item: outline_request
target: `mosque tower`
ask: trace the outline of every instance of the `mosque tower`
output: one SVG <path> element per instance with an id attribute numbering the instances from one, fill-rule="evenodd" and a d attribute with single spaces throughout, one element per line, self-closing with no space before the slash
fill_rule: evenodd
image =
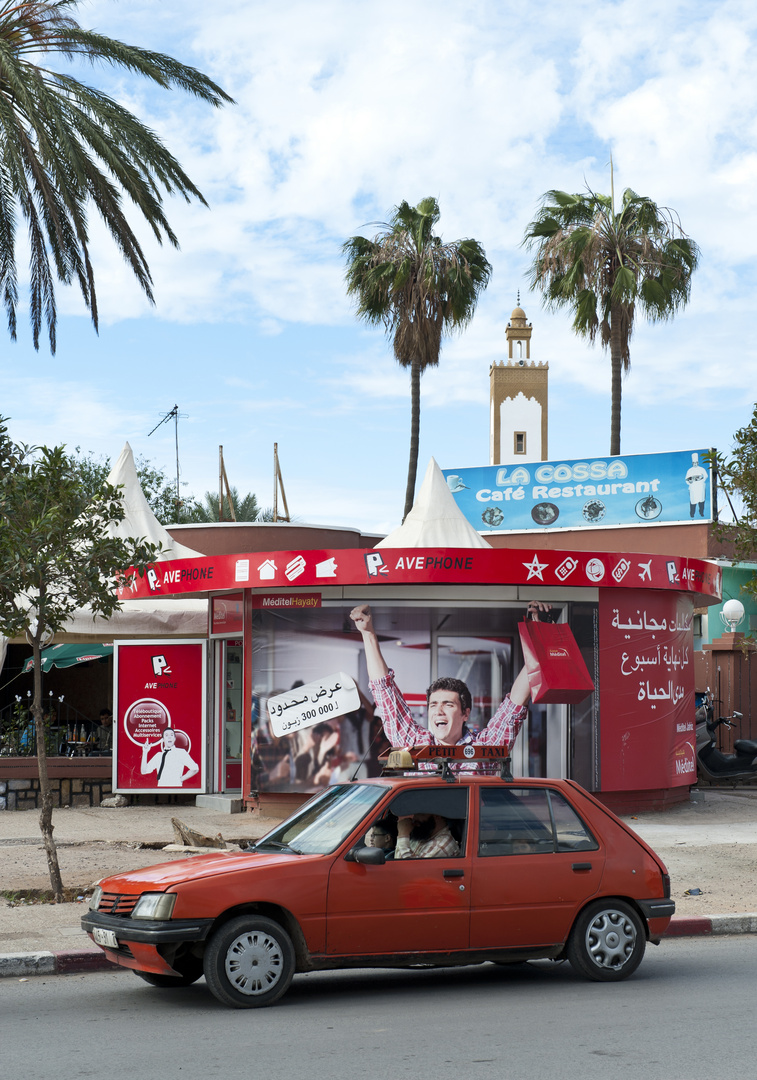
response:
<path id="1" fill-rule="evenodd" d="M 493 362 L 490 369 L 490 464 L 508 464 L 546 460 L 548 456 L 548 362 L 536 363 L 530 359 L 532 327 L 520 305 L 520 293 L 507 327 L 508 361 Z"/>

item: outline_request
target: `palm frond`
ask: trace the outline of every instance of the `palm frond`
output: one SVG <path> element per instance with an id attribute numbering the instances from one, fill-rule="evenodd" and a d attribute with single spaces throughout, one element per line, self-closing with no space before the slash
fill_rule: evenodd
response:
<path id="1" fill-rule="evenodd" d="M 18 212 L 28 225 L 30 246 L 30 317 L 35 348 L 43 325 L 47 325 L 51 349 L 55 350 L 55 282 L 77 283 L 96 329 L 98 321 L 94 273 L 89 252 L 88 208 L 94 205 L 147 298 L 154 300 L 148 263 L 122 208 L 123 194 L 149 225 L 157 239 L 179 246 L 162 206 L 163 194 L 204 201 L 203 196 L 157 136 L 115 100 L 64 72 L 52 70 L 41 62 L 50 56 L 79 57 L 116 66 L 147 78 L 160 87 L 185 91 L 217 107 L 233 99 L 206 75 L 168 56 L 138 48 L 81 28 L 73 16 L 78 0 L 0 0 L 0 275 L 0 284 L 11 337 L 15 339 L 18 296 L 15 244 Z"/>

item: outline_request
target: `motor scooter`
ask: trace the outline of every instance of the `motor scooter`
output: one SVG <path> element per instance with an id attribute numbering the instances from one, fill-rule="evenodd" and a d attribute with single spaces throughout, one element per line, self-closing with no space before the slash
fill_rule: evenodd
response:
<path id="1" fill-rule="evenodd" d="M 757 741 L 741 739 L 733 741 L 734 754 L 725 754 L 717 747 L 716 738 L 717 728 L 722 725 L 731 730 L 743 717 L 740 712 L 734 711 L 732 715 L 715 719 L 712 699 L 709 693 L 697 694 L 696 723 L 696 739 L 698 766 L 701 777 L 712 782 L 720 780 L 743 780 L 757 778 Z"/>

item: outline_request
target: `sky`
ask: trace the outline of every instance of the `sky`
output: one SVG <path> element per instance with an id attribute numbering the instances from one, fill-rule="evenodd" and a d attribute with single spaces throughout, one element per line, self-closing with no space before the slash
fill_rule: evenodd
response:
<path id="1" fill-rule="evenodd" d="M 489 367 L 506 356 L 505 329 L 518 296 L 533 327 L 531 358 L 549 363 L 550 460 L 606 456 L 610 437 L 609 355 L 573 334 L 568 312 L 548 313 L 528 287 L 529 256 L 521 240 L 546 190 L 609 190 L 612 158 L 616 191 L 629 187 L 674 210 L 702 252 L 688 307 L 669 323 L 636 324 L 623 392 L 622 453 L 651 453 L 713 446 L 726 453 L 752 413 L 757 370 L 754 327 L 757 154 L 757 6 L 749 2 L 513 2 L 506 0 L 280 0 L 84 0 L 76 10 L 82 27 L 176 57 L 208 74 L 237 101 L 220 110 L 103 66 L 83 69 L 79 76 L 119 99 L 163 138 L 210 205 L 167 197 L 164 208 L 182 247 L 157 246 L 132 210 L 130 220 L 144 243 L 154 280 L 155 306 L 149 305 L 92 210 L 92 250 L 100 315 L 98 337 L 76 291 L 58 288 L 58 352 L 33 348 L 26 309 L 20 314 L 18 342 L 6 338 L 0 363 L 0 409 L 17 441 L 61 444 L 116 461 L 124 443 L 175 478 L 178 433 L 181 493 L 198 497 L 218 487 L 218 447 L 222 445 L 229 482 L 267 507 L 273 503 L 273 448 L 276 443 L 289 509 L 296 520 L 386 533 L 401 523 L 410 430 L 409 374 L 398 367 L 384 332 L 359 324 L 344 285 L 343 241 L 354 234 L 374 235 L 398 203 L 436 196 L 442 211 L 437 231 L 447 241 L 473 236 L 485 247 L 493 277 L 466 332 L 445 341 L 439 366 L 422 376 L 419 482 L 432 455 L 443 469 L 487 465 L 489 449 Z M 177 405 L 181 418 L 153 428 Z"/>

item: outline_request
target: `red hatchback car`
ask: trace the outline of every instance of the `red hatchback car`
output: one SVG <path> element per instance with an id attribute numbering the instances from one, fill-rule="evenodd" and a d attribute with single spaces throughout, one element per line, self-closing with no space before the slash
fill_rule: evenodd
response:
<path id="1" fill-rule="evenodd" d="M 82 926 L 109 957 L 157 987 L 187 986 L 204 975 L 211 992 L 226 1005 L 238 1008 L 266 1006 L 283 996 L 296 972 L 353 967 L 453 966 L 491 962 L 507 964 L 540 958 L 567 959 L 578 973 L 592 980 L 617 981 L 634 973 L 649 941 L 658 944 L 674 911 L 667 869 L 647 844 L 597 800 L 572 781 L 452 774 L 445 764 L 438 773 L 403 774 L 331 787 L 315 797 L 248 851 L 200 855 L 104 879 L 96 889 Z M 393 847 L 399 819 L 427 820 L 429 815 L 455 838 L 438 857 L 408 857 L 408 841 Z"/>

